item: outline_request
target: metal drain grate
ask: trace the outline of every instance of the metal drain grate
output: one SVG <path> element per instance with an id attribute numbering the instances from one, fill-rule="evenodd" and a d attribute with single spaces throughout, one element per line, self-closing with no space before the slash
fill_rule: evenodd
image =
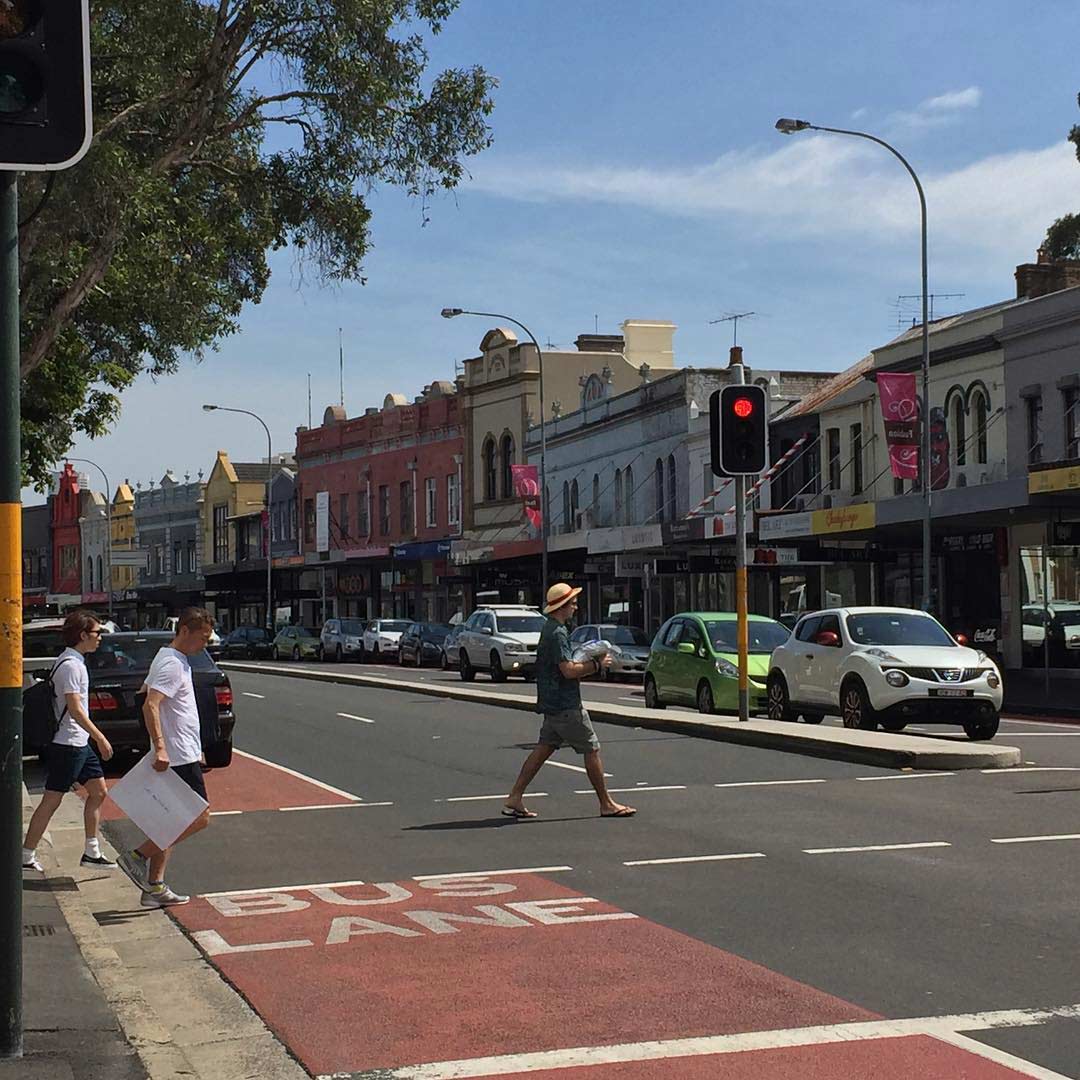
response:
<path id="1" fill-rule="evenodd" d="M 23 931 L 25 937 L 38 937 L 53 936 L 55 933 L 55 927 L 47 924 L 24 924 Z"/>

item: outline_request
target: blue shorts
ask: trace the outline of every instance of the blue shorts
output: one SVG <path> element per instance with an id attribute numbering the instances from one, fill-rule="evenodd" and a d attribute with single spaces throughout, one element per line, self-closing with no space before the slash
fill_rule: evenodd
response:
<path id="1" fill-rule="evenodd" d="M 45 785 L 46 790 L 63 793 L 68 792 L 76 782 L 84 785 L 90 780 L 103 778 L 104 774 L 101 762 L 93 746 L 89 744 L 79 747 L 53 743 L 47 750 L 47 775 Z"/>

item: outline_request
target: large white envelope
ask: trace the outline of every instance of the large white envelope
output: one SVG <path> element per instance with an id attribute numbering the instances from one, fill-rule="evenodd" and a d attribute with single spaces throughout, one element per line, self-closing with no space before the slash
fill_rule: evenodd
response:
<path id="1" fill-rule="evenodd" d="M 208 803 L 195 792 L 171 769 L 160 772 L 153 770 L 153 753 L 146 753 L 134 767 L 111 788 L 109 795 L 130 820 L 159 848 L 168 848 L 186 830 L 207 807 Z"/>

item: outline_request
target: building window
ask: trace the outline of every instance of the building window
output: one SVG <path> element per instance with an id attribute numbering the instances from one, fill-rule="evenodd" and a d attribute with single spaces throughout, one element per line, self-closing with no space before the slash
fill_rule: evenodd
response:
<path id="1" fill-rule="evenodd" d="M 227 504 L 218 504 L 213 507 L 212 528 L 212 544 L 215 564 L 222 564 L 228 562 Z M 311 518 L 312 540 L 314 529 L 314 512 L 313 503 L 309 500 L 307 505 L 311 510 Z"/>
<path id="2" fill-rule="evenodd" d="M 1027 436 L 1028 460 L 1029 464 L 1037 464 L 1043 460 L 1043 450 L 1041 425 L 1042 403 L 1042 396 L 1037 394 L 1026 398 L 1025 402 L 1027 425 Z"/>
<path id="3" fill-rule="evenodd" d="M 624 473 L 623 519 L 625 524 L 635 525 L 635 494 L 633 468 L 628 465 Z"/>
<path id="4" fill-rule="evenodd" d="M 178 541 L 173 543 L 173 566 L 172 571 L 175 576 L 184 573 L 183 558 L 183 547 L 181 542 Z"/>
<path id="5" fill-rule="evenodd" d="M 103 574 L 103 563 L 102 556 L 98 555 L 97 558 L 97 573 L 98 587 L 99 591 L 104 591 L 108 589 Z"/>
<path id="6" fill-rule="evenodd" d="M 857 423 L 850 426 L 850 435 L 852 466 L 852 494 L 860 494 L 863 489 L 863 456 L 861 423 Z"/>
<path id="7" fill-rule="evenodd" d="M 435 528 L 437 525 L 437 483 L 434 477 L 425 478 L 425 520 L 427 528 Z"/>
<path id="8" fill-rule="evenodd" d="M 601 489 L 600 488 L 600 478 L 598 474 L 594 473 L 592 484 L 592 496 L 589 510 L 594 521 L 599 521 Z"/>
<path id="9" fill-rule="evenodd" d="M 497 477 L 496 458 L 496 448 L 494 439 L 489 437 L 484 443 L 482 453 L 482 459 L 484 474 L 484 496 L 486 501 L 494 501 L 496 497 L 496 481 Z"/>
<path id="10" fill-rule="evenodd" d="M 511 466 L 514 462 L 514 441 L 510 433 L 505 433 L 501 441 L 501 482 L 502 498 L 508 499 L 513 497 L 513 483 Z"/>
<path id="11" fill-rule="evenodd" d="M 196 544 L 193 540 L 188 542 L 187 547 L 187 572 L 193 574 L 197 573 L 197 563 Z"/>
<path id="12" fill-rule="evenodd" d="M 840 432 L 839 428 L 829 428 L 826 432 L 826 441 L 827 463 L 828 486 L 830 490 L 839 491 L 841 483 Z"/>
<path id="13" fill-rule="evenodd" d="M 577 519 L 579 507 L 579 490 L 577 481 L 575 478 L 571 484 L 570 493 L 570 518 L 568 524 L 568 528 L 572 531 L 576 530 L 577 526 Z"/>
<path id="14" fill-rule="evenodd" d="M 618 526 L 623 524 L 623 502 L 622 471 L 616 468 L 614 479 L 614 525 Z M 597 509 L 594 505 L 594 515 Z"/>
<path id="15" fill-rule="evenodd" d="M 448 524 L 455 526 L 460 525 L 461 521 L 460 489 L 459 478 L 456 472 L 447 477 Z"/>
<path id="16" fill-rule="evenodd" d="M 1078 423 L 1077 410 L 1080 405 L 1080 390 L 1074 387 L 1063 390 L 1064 423 L 1065 439 L 1065 459 L 1074 460 L 1080 456 L 1080 438 L 1077 433 L 1080 429 L 1080 423 Z"/>
<path id="17" fill-rule="evenodd" d="M 390 504 L 390 489 L 389 485 L 379 485 L 379 531 L 381 536 L 388 536 L 390 532 L 391 509 Z"/>
<path id="18" fill-rule="evenodd" d="M 411 481 L 406 480 L 399 483 L 399 503 L 400 529 L 402 533 L 411 533 L 413 529 L 413 489 Z"/>
<path id="19" fill-rule="evenodd" d="M 972 411 L 974 415 L 974 422 L 976 445 L 976 463 L 981 464 L 988 464 L 988 440 L 987 436 L 988 416 L 988 402 L 984 393 L 977 391 L 973 397 L 972 406 Z"/>
<path id="20" fill-rule="evenodd" d="M 955 463 L 958 467 L 966 465 L 966 420 L 964 402 L 962 396 L 957 392 L 953 402 L 953 430 L 952 434 Z"/>
<path id="21" fill-rule="evenodd" d="M 357 515 L 358 537 L 368 537 L 370 530 L 367 492 L 357 492 L 357 503 L 358 511 Z"/>
<path id="22" fill-rule="evenodd" d="M 93 556 L 87 558 L 86 579 L 84 587 L 84 591 L 89 592 L 94 592 L 94 569 Z"/>
<path id="23" fill-rule="evenodd" d="M 304 499 L 304 542 L 306 547 L 314 544 L 315 538 L 316 518 L 315 511 L 314 500 L 310 499 Z"/>
<path id="24" fill-rule="evenodd" d="M 655 516 L 658 521 L 663 522 L 665 513 L 664 484 L 664 464 L 662 459 L 658 458 L 655 462 L 654 470 L 655 476 Z"/>
<path id="25" fill-rule="evenodd" d="M 564 481 L 562 488 L 562 531 L 565 532 L 569 530 L 570 516 L 570 494 L 568 482 Z"/>
<path id="26" fill-rule="evenodd" d="M 668 488 L 667 492 L 668 512 L 668 520 L 674 522 L 677 517 L 677 497 L 676 464 L 674 455 L 672 453 L 668 458 L 667 466 L 668 476 Z"/>
<path id="27" fill-rule="evenodd" d="M 349 514 L 349 493 L 341 493 L 339 496 L 339 528 L 341 539 L 344 540 L 348 539 L 350 535 Z"/>

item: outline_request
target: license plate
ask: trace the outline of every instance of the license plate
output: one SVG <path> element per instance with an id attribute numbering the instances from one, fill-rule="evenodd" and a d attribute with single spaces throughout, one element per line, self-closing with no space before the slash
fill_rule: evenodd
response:
<path id="1" fill-rule="evenodd" d="M 973 691 L 969 689 L 951 688 L 942 688 L 938 689 L 930 689 L 930 696 L 947 697 L 958 697 L 960 698 L 972 696 Z"/>

